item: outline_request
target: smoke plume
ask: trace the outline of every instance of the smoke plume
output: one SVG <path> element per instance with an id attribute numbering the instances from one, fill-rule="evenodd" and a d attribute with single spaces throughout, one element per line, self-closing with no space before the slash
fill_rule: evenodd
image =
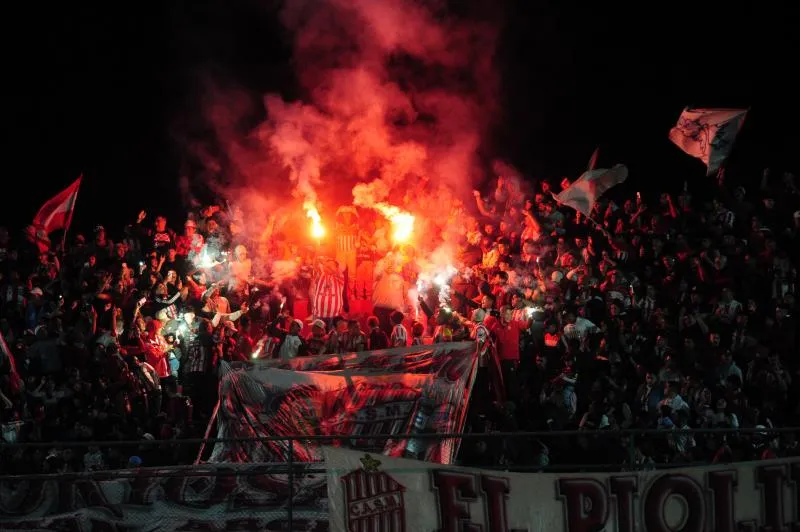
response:
<path id="1" fill-rule="evenodd" d="M 495 109 L 495 74 L 491 66 L 496 32 L 484 13 L 471 13 L 460 4 L 460 13 L 447 12 L 441 0 L 287 0 L 281 12 L 281 21 L 293 36 L 293 63 L 301 93 L 291 100 L 275 93 L 263 97 L 265 119 L 253 127 L 252 117 L 260 105 L 238 92 L 214 86 L 204 116 L 211 126 L 210 140 L 195 145 L 194 155 L 214 182 L 216 190 L 242 211 L 243 238 L 260 243 L 279 232 L 287 233 L 309 225 L 302 205 L 317 207 L 324 222 L 330 223 L 338 206 L 353 203 L 359 206 L 399 205 L 423 218 L 414 229 L 424 231 L 432 218 L 440 218 L 484 176 L 478 151 Z"/>

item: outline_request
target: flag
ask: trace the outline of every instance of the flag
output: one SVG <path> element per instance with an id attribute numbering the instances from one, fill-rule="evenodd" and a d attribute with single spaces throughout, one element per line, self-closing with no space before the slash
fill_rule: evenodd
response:
<path id="1" fill-rule="evenodd" d="M 19 390 L 19 375 L 16 366 L 15 359 L 6 342 L 2 331 L 0 331 L 0 367 L 7 366 L 10 383 L 11 390 L 15 392 Z"/>
<path id="2" fill-rule="evenodd" d="M 609 189 L 625 181 L 628 175 L 628 169 L 623 165 L 616 165 L 610 169 L 596 169 L 586 172 L 554 198 L 561 204 L 571 207 L 589 217 L 596 201 Z"/>
<path id="3" fill-rule="evenodd" d="M 711 175 L 717 171 L 731 152 L 736 137 L 743 124 L 747 111 L 743 109 L 694 109 L 686 108 L 681 114 L 676 125 L 670 130 L 669 139 L 686 153 L 703 161 L 707 167 L 707 175 Z"/>
<path id="4" fill-rule="evenodd" d="M 599 154 L 599 145 L 594 151 L 589 161 L 588 168 L 587 166 L 587 171 L 591 171 L 595 169 L 597 162 L 597 161 Z"/>
<path id="5" fill-rule="evenodd" d="M 59 229 L 67 229 L 70 224 L 82 178 L 82 176 L 61 192 L 44 203 L 34 218 L 33 225 L 43 229 L 47 234 Z"/>

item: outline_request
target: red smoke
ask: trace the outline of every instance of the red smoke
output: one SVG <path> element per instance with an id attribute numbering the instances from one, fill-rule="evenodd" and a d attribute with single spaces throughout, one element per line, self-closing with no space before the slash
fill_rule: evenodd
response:
<path id="1" fill-rule="evenodd" d="M 380 201 L 402 206 L 424 217 L 442 216 L 452 198 L 465 197 L 484 174 L 476 153 L 495 109 L 494 96 L 496 77 L 491 64 L 494 49 L 495 29 L 483 20 L 451 16 L 429 3 L 410 0 L 289 0 L 280 15 L 294 38 L 293 64 L 303 93 L 301 101 L 287 101 L 277 94 L 264 97 L 267 119 L 253 130 L 241 131 L 240 112 L 249 110 L 247 105 L 231 103 L 231 97 L 220 98 L 206 110 L 224 157 L 207 165 L 218 164 L 228 183 L 223 189 L 231 201 L 248 213 L 272 212 L 274 224 L 278 206 L 285 206 L 289 193 L 299 200 L 316 202 L 324 219 L 331 216 L 339 205 L 353 202 L 353 187 L 358 183 L 356 204 L 367 205 Z M 248 231 L 261 236 L 265 227 L 253 227 L 257 217 L 247 216 Z"/>

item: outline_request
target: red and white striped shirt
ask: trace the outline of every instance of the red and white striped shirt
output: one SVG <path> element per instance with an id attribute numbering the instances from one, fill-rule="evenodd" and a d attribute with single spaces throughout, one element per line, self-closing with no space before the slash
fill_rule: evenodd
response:
<path id="1" fill-rule="evenodd" d="M 338 276 L 331 274 L 321 274 L 315 282 L 313 297 L 313 314 L 315 318 L 332 318 L 341 314 L 343 305 L 343 292 L 344 286 L 341 280 Z"/>
<path id="2" fill-rule="evenodd" d="M 356 250 L 359 238 L 357 234 L 338 234 L 336 237 L 337 250 L 340 252 L 352 252 Z"/>

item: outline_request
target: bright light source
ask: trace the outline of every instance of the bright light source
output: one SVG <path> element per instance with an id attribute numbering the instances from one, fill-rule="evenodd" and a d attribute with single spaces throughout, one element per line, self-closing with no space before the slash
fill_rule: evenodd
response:
<path id="1" fill-rule="evenodd" d="M 325 236 L 326 232 L 325 228 L 321 222 L 321 217 L 315 206 L 310 202 L 306 201 L 304 204 L 304 209 L 308 218 L 311 220 L 310 234 L 314 239 L 319 240 Z"/>

